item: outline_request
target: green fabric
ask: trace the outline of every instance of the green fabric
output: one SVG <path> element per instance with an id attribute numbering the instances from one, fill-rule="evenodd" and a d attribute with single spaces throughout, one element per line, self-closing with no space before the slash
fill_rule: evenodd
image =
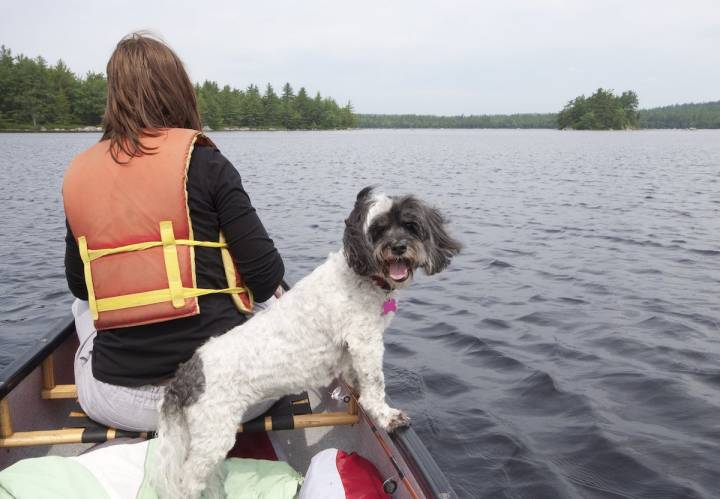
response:
<path id="1" fill-rule="evenodd" d="M 302 481 L 302 476 L 298 473 L 286 462 L 262 460 L 229 458 L 224 463 L 226 474 L 224 488 L 227 499 L 293 499 L 296 495 L 299 486 Z M 138 494 L 138 499 L 158 499 L 157 495 L 150 485 L 149 480 L 153 464 L 150 456 L 154 455 L 155 440 L 150 441 L 145 465 L 144 478 Z"/>
<path id="2" fill-rule="evenodd" d="M 73 460 L 56 456 L 39 457 L 20 461 L 0 472 L 0 499 L 57 499 L 61 498 L 84 499 L 105 499 L 109 497 L 100 483 L 85 467 Z"/>
<path id="3" fill-rule="evenodd" d="M 237 499 L 293 499 L 303 478 L 288 464 L 281 461 L 274 461 L 232 458 L 225 461 L 225 467 L 227 474 L 225 482 L 225 491 L 228 498 Z"/>
<path id="4" fill-rule="evenodd" d="M 109 499 L 108 495 L 99 481 L 81 464 L 71 459 L 53 456 L 21 460 L 0 473 L 0 499 Z M 303 478 L 285 462 L 232 458 L 225 461 L 226 480 L 224 486 L 227 499 L 293 499 Z M 149 444 L 144 466 L 144 478 L 137 495 L 138 499 L 158 499 L 149 483 L 155 446 L 155 440 L 151 440 Z"/>

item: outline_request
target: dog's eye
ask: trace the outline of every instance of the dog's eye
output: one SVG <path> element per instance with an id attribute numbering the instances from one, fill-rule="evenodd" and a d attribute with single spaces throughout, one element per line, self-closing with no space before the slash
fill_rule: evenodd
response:
<path id="1" fill-rule="evenodd" d="M 418 234 L 419 231 L 419 227 L 416 223 L 412 222 L 404 222 L 403 225 L 405 229 L 414 234 Z"/>
<path id="2" fill-rule="evenodd" d="M 385 227 L 382 226 L 378 224 L 374 224 L 370 227 L 369 232 L 369 234 L 372 240 L 376 241 L 381 237 L 385 230 Z"/>

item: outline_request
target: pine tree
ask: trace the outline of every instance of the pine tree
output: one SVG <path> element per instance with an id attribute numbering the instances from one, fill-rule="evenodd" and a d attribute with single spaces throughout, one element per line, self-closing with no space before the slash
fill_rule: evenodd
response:
<path id="1" fill-rule="evenodd" d="M 299 117 L 294 104 L 295 98 L 292 87 L 289 82 L 284 85 L 281 102 L 282 108 L 282 125 L 288 129 L 293 129 L 297 128 L 298 117 Z"/>
<path id="2" fill-rule="evenodd" d="M 258 87 L 254 85 L 250 85 L 246 90 L 242 104 L 242 121 L 244 125 L 253 128 L 263 126 L 264 122 L 264 110 L 261 96 L 259 92 Z"/>
<path id="3" fill-rule="evenodd" d="M 198 105 L 203 125 L 215 130 L 217 130 L 223 127 L 223 122 L 222 109 L 219 100 L 219 89 L 217 83 L 213 81 L 205 81 L 202 86 L 195 88 L 198 95 Z"/>
<path id="4" fill-rule="evenodd" d="M 295 127 L 304 129 L 311 128 L 312 123 L 311 119 L 312 109 L 312 102 L 308 96 L 305 88 L 301 87 L 295 99 L 295 108 L 299 116 L 299 122 Z"/>
<path id="5" fill-rule="evenodd" d="M 322 98 L 320 92 L 317 92 L 315 97 L 311 103 L 311 109 L 309 119 L 312 128 L 321 128 L 322 124 L 323 107 L 323 103 Z"/>
<path id="6" fill-rule="evenodd" d="M 97 73 L 89 72 L 83 81 L 81 79 L 73 109 L 74 119 L 78 124 L 95 126 L 100 125 L 102 120 L 106 102 L 107 87 L 104 75 Z"/>
<path id="7" fill-rule="evenodd" d="M 277 127 L 282 126 L 282 104 L 280 99 L 275 92 L 271 84 L 267 83 L 265 94 L 263 97 L 264 120 L 265 126 L 272 127 Z"/>
<path id="8" fill-rule="evenodd" d="M 237 126 L 240 124 L 242 117 L 242 95 L 237 89 L 231 89 L 230 85 L 225 85 L 218 95 L 217 99 L 221 113 L 224 126 L 231 127 Z"/>
<path id="9" fill-rule="evenodd" d="M 352 105 L 349 100 L 347 104 L 342 110 L 341 115 L 341 126 L 344 128 L 354 128 L 356 123 Z"/>

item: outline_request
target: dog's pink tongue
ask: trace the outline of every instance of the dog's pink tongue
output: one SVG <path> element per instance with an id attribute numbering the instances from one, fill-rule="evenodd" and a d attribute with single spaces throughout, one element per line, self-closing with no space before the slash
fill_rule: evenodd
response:
<path id="1" fill-rule="evenodd" d="M 389 265 L 388 271 L 391 278 L 395 280 L 399 280 L 403 279 L 407 277 L 408 271 L 407 267 L 404 263 L 400 262 L 394 262 Z"/>

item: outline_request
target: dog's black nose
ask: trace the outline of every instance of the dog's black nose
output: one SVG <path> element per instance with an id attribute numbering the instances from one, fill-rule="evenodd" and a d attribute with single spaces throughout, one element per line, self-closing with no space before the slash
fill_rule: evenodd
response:
<path id="1" fill-rule="evenodd" d="M 407 245 L 405 241 L 398 241 L 400 242 L 395 242 L 391 244 L 391 250 L 393 254 L 400 255 L 404 254 L 407 248 Z"/>

